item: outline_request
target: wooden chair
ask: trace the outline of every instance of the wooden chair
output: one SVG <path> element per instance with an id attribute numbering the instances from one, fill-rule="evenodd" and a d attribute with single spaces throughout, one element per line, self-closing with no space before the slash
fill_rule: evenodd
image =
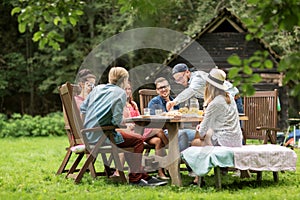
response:
<path id="1" fill-rule="evenodd" d="M 156 91 L 157 90 L 149 89 L 140 89 L 139 92 L 139 100 L 141 113 L 143 116 L 144 108 L 148 108 L 148 103 L 149 103 L 151 99 L 158 95 Z M 150 154 L 151 149 L 155 149 L 155 147 L 144 142 L 144 148 L 145 150 L 144 155 L 147 156 Z M 140 130 L 138 131 L 142 131 L 144 130 Z"/>
<path id="2" fill-rule="evenodd" d="M 120 148 L 115 145 L 113 137 L 111 133 L 116 127 L 112 126 L 106 126 L 98 127 L 87 129 L 83 129 L 83 123 L 80 116 L 79 111 L 73 98 L 72 97 L 72 88 L 71 84 L 67 82 L 66 84 L 62 85 L 59 89 L 60 96 L 64 107 L 66 115 L 73 138 L 78 138 L 85 146 L 84 153 L 79 153 L 76 159 L 67 173 L 66 177 L 74 178 L 76 183 L 80 182 L 85 172 L 89 169 L 92 176 L 95 177 L 105 175 L 108 177 L 112 174 L 113 169 L 111 167 L 112 161 L 114 162 L 115 168 L 119 169 L 120 179 L 121 182 L 127 182 L 124 172 L 123 167 L 121 164 L 118 153 L 121 152 Z M 89 144 L 86 135 L 87 133 L 91 133 L 100 132 L 104 132 L 96 144 Z M 101 155 L 104 166 L 104 172 L 96 172 L 94 164 L 99 153 Z M 78 173 L 76 174 L 76 169 L 82 160 L 85 154 L 87 157 L 82 167 L 80 168 Z M 133 152 L 134 148 L 122 148 L 123 152 Z M 104 145 L 107 138 L 111 141 L 111 145 Z M 111 158 L 107 158 L 107 154 L 111 155 Z"/>
<path id="3" fill-rule="evenodd" d="M 147 107 L 148 107 L 148 103 L 149 103 L 151 99 L 158 95 L 156 91 L 157 90 L 151 89 L 140 89 L 139 92 L 139 97 L 141 113 L 143 114 L 143 109 Z M 149 145 L 145 143 L 144 146 L 145 151 L 144 155 L 147 156 L 148 156 L 152 148 L 153 150 L 154 148 L 154 146 Z M 187 168 L 185 167 L 181 167 L 180 170 L 183 171 L 187 171 Z"/>
<path id="4" fill-rule="evenodd" d="M 149 89 L 142 89 L 140 90 L 139 91 L 139 98 L 141 114 L 143 115 L 144 114 L 143 111 L 144 113 L 144 108 L 147 108 L 148 106 L 149 101 L 154 97 L 158 95 L 156 91 L 157 90 Z"/>
<path id="5" fill-rule="evenodd" d="M 70 146 L 66 147 L 66 151 L 67 151 L 65 156 L 56 174 L 59 175 L 61 174 L 69 171 L 69 169 L 67 169 L 67 166 L 71 157 L 73 154 L 73 152 L 71 150 L 72 147 L 83 144 L 83 142 L 79 136 L 75 134 L 72 133 L 69 125 L 68 118 L 67 118 L 64 106 L 62 105 L 64 117 L 65 127 L 66 133 L 69 141 L 69 145 Z M 71 96 L 73 97 L 73 94 L 77 94 L 78 88 L 80 86 L 72 84 L 71 83 L 72 90 L 69 91 Z M 76 171 L 79 171 L 79 169 L 76 169 Z M 81 153 L 76 153 L 79 154 Z M 58 89 L 59 91 L 59 88 Z"/>
<path id="6" fill-rule="evenodd" d="M 277 131 L 279 131 L 277 127 L 277 105 L 278 97 L 277 90 L 272 91 L 258 91 L 252 96 L 244 97 L 244 108 L 245 114 L 250 119 L 244 122 L 243 131 L 244 141 L 246 145 L 246 139 L 255 139 L 262 140 L 265 145 L 269 140 L 272 144 L 276 144 Z"/>

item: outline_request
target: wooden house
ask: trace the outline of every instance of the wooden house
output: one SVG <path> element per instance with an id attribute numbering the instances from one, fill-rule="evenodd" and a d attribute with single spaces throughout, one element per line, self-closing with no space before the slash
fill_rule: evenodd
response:
<path id="1" fill-rule="evenodd" d="M 190 49 L 194 48 L 192 43 L 196 42 L 204 48 L 213 60 L 214 64 L 225 71 L 228 71 L 232 66 L 227 61 L 228 57 L 236 53 L 241 59 L 249 58 L 258 50 L 266 50 L 269 54 L 268 58 L 273 62 L 273 69 L 253 69 L 254 73 L 260 73 L 263 79 L 262 84 L 255 85 L 257 90 L 271 90 L 280 87 L 282 84 L 282 75 L 277 70 L 278 63 L 280 58 L 263 39 L 255 39 L 250 41 L 246 41 L 245 37 L 248 32 L 247 28 L 236 15 L 229 11 L 228 9 L 224 8 L 209 22 L 197 33 L 192 36 L 192 40 L 184 46 L 176 53 L 171 55 L 165 62 L 166 65 L 172 67 L 178 63 L 186 63 L 189 67 L 193 67 L 208 72 L 213 67 L 211 63 L 205 63 L 206 58 L 192 55 L 195 51 Z M 183 57 L 189 58 L 189 60 L 184 59 Z"/>
<path id="2" fill-rule="evenodd" d="M 278 89 L 281 102 L 281 111 L 279 114 L 279 127 L 283 129 L 287 128 L 288 108 L 288 99 L 287 90 L 282 87 L 282 81 L 283 75 L 277 71 L 277 68 L 280 58 L 263 39 L 256 39 L 248 41 L 244 38 L 248 32 L 247 28 L 236 15 L 229 11 L 228 9 L 224 8 L 209 22 L 197 33 L 192 36 L 190 42 L 186 43 L 183 47 L 166 59 L 164 65 L 172 67 L 179 63 L 185 63 L 190 67 L 209 72 L 213 65 L 217 66 L 227 72 L 232 66 L 227 61 L 228 57 L 234 54 L 236 54 L 242 59 L 251 57 L 256 50 L 264 50 L 269 53 L 268 57 L 273 63 L 273 69 L 253 69 L 254 73 L 259 73 L 263 79 L 261 83 L 254 85 L 256 90 L 269 90 Z M 207 51 L 214 63 L 210 62 L 207 62 L 207 57 L 199 55 L 195 56 L 195 42 L 199 44 Z M 180 89 L 175 87 L 174 89 Z"/>

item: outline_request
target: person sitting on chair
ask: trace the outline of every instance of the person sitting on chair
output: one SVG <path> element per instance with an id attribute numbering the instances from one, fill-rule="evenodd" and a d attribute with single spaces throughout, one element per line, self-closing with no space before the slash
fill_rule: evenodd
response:
<path id="1" fill-rule="evenodd" d="M 163 147 L 167 145 L 168 143 L 168 139 L 164 134 L 163 130 L 161 129 L 145 128 L 144 130 L 143 137 L 144 141 L 149 144 L 155 146 L 155 154 L 162 157 L 166 155 L 166 151 Z M 132 88 L 130 84 L 128 83 L 125 88 L 126 93 L 127 97 L 126 105 L 123 114 L 124 118 L 140 116 L 140 113 L 137 105 L 135 101 L 133 101 L 132 92 Z M 165 180 L 169 179 L 164 173 L 163 169 L 159 167 L 158 172 L 158 178 Z M 127 124 L 126 124 L 128 129 L 130 129 L 131 133 L 135 134 L 134 130 L 135 124 L 133 123 L 129 123 Z M 123 154 L 121 154 L 120 157 L 122 161 L 122 163 L 124 163 Z M 114 174 L 118 176 L 118 171 Z"/>
<path id="2" fill-rule="evenodd" d="M 170 95 L 171 87 L 168 81 L 168 80 L 163 77 L 160 77 L 155 80 L 156 91 L 158 95 L 150 100 L 148 104 L 148 106 L 150 109 L 151 114 L 154 114 L 156 108 L 162 109 L 163 112 L 168 112 L 167 108 L 166 107 L 167 103 L 173 100 L 174 98 Z M 195 135 L 195 130 L 189 129 L 180 129 L 178 133 L 179 149 L 181 151 L 189 147 L 189 140 L 190 142 L 194 139 Z M 174 107 L 175 110 L 179 110 L 179 104 Z M 164 134 L 168 135 L 168 133 L 166 129 Z"/>
<path id="3" fill-rule="evenodd" d="M 78 84 L 80 88 L 80 92 L 79 94 L 74 96 L 78 110 L 80 110 L 80 106 L 90 92 L 91 92 L 95 85 L 96 80 L 96 76 L 88 69 L 83 69 L 78 72 Z"/>
<path id="4" fill-rule="evenodd" d="M 123 111 L 126 104 L 126 93 L 124 89 L 128 82 L 129 74 L 125 68 L 119 67 L 112 67 L 110 70 L 108 75 L 109 83 L 96 86 L 81 105 L 80 109 L 81 113 L 85 116 L 84 125 L 85 128 L 91 128 L 99 126 L 121 126 L 123 118 Z M 119 132 L 114 131 L 113 133 L 114 141 L 119 148 L 134 147 L 134 153 L 125 152 L 125 158 L 130 168 L 129 181 L 132 184 L 142 186 L 155 186 L 168 184 L 167 182 L 159 180 L 154 177 L 152 177 L 145 173 L 141 165 L 142 153 L 144 149 L 143 138 L 137 134 L 133 135 L 125 131 Z M 90 144 L 95 144 L 104 133 L 102 132 L 96 132 L 94 133 L 87 134 L 87 138 Z"/>

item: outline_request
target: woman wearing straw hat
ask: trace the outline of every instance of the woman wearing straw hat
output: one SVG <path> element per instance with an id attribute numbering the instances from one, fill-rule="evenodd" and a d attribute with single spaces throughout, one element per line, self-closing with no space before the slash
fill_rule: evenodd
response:
<path id="1" fill-rule="evenodd" d="M 204 105 L 206 108 L 204 117 L 202 122 L 198 125 L 196 129 L 200 133 L 200 138 L 194 140 L 192 144 L 199 146 L 211 145 L 215 146 L 219 146 L 238 147 L 242 146 L 242 132 L 239 123 L 239 116 L 237 108 L 233 97 L 226 92 L 227 88 L 224 82 L 226 78 L 226 73 L 222 70 L 215 68 L 210 71 L 210 72 L 206 79 L 206 84 L 204 96 Z"/>
<path id="2" fill-rule="evenodd" d="M 199 137 L 195 136 L 195 138 L 192 142 L 191 146 L 219 146 L 238 147 L 242 146 L 242 133 L 239 122 L 239 116 L 237 107 L 233 97 L 227 91 L 226 93 L 227 87 L 224 83 L 226 78 L 226 73 L 219 69 L 215 68 L 211 70 L 206 79 L 206 85 L 204 95 L 204 106 L 206 107 L 204 116 L 203 121 L 195 128 L 199 133 Z M 197 184 L 199 176 L 196 176 L 192 184 Z"/>

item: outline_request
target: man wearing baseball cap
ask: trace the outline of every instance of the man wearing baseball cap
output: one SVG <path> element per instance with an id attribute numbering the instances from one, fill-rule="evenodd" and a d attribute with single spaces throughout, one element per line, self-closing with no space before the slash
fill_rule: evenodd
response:
<path id="1" fill-rule="evenodd" d="M 208 73 L 199 70 L 197 71 L 193 71 L 189 69 L 187 65 L 183 63 L 178 63 L 180 64 L 175 65 L 172 71 L 173 78 L 174 78 L 176 83 L 180 84 L 186 87 L 182 92 L 178 94 L 176 98 L 173 101 L 169 101 L 166 106 L 168 111 L 169 110 L 176 105 L 177 105 L 188 100 L 193 97 L 197 98 L 198 100 L 204 98 L 204 91 L 206 83 L 206 79 L 208 75 Z M 235 87 L 229 82 L 225 80 L 225 83 L 228 88 L 226 91 L 228 92 L 234 97 L 239 93 L 238 89 Z M 243 112 L 243 105 L 239 105 L 238 108 L 239 112 Z"/>

